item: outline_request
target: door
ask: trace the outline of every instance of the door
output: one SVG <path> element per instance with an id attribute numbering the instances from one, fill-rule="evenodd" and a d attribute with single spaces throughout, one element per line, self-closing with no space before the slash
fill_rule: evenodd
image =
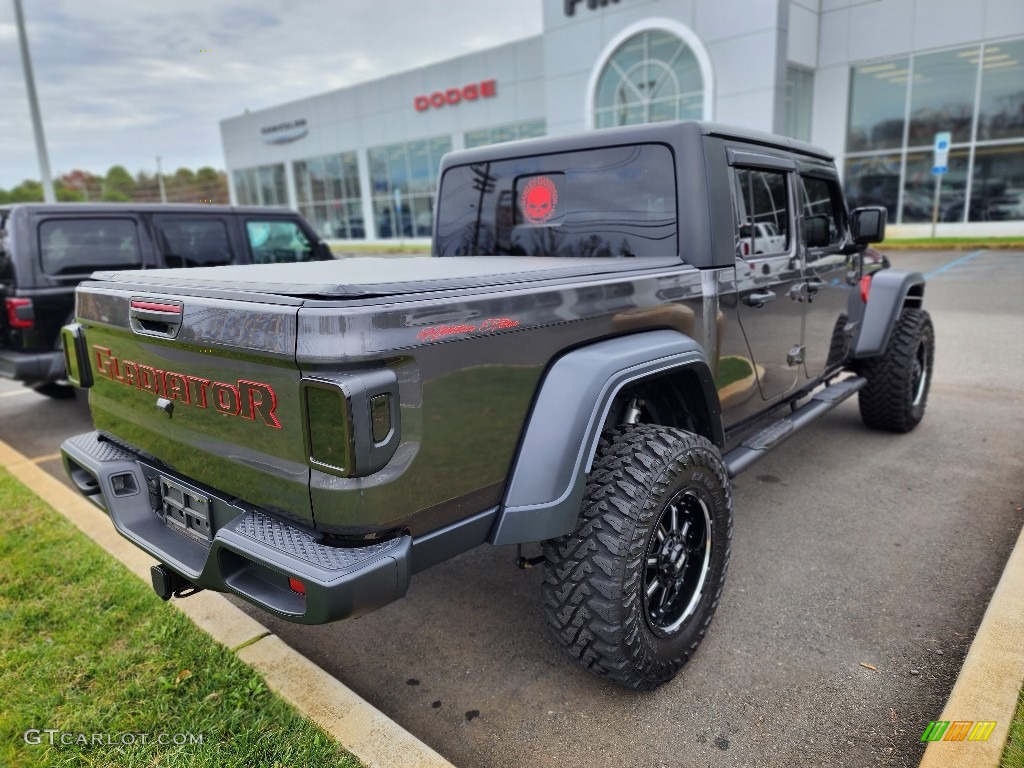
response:
<path id="1" fill-rule="evenodd" d="M 848 303 L 851 286 L 847 279 L 850 271 L 851 257 L 843 253 L 846 227 L 846 211 L 838 179 L 821 170 L 820 175 L 800 174 L 800 211 L 804 222 L 810 217 L 823 217 L 827 223 L 828 243 L 820 246 L 809 246 L 804 249 L 804 277 L 806 284 L 807 305 L 804 323 L 804 378 L 814 379 L 823 375 L 827 369 L 842 361 L 845 356 L 849 342 L 846 332 Z"/>
<path id="2" fill-rule="evenodd" d="M 789 169 L 735 166 L 733 170 L 734 205 L 736 213 L 736 311 L 755 369 L 762 399 L 769 401 L 780 399 L 803 381 L 799 374 L 802 324 L 804 305 L 799 296 L 803 277 L 792 223 L 793 177 Z M 739 367 L 740 361 L 733 361 L 733 367 Z M 725 371 L 729 363 L 719 365 Z"/>

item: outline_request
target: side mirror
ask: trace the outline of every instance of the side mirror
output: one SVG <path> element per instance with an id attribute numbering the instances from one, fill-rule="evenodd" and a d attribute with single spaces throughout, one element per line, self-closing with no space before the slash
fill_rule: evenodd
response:
<path id="1" fill-rule="evenodd" d="M 887 220 L 887 209 L 882 206 L 859 207 L 850 213 L 850 229 L 854 243 L 861 245 L 882 242 L 885 237 L 885 231 Z"/>
<path id="2" fill-rule="evenodd" d="M 830 240 L 829 223 L 829 218 L 826 214 L 808 215 L 803 220 L 803 229 L 805 245 L 808 247 L 823 247 L 829 245 Z"/>
<path id="3" fill-rule="evenodd" d="M 334 256 L 332 251 L 327 242 L 321 240 L 316 243 L 315 250 L 315 260 L 333 260 Z"/>

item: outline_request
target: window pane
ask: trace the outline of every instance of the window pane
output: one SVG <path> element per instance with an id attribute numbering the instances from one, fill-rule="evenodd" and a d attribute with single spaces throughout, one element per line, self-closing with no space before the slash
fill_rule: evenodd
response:
<path id="1" fill-rule="evenodd" d="M 376 222 L 377 236 L 380 238 L 390 238 L 398 236 L 395 226 L 395 217 L 393 207 L 393 202 L 388 198 L 375 198 L 373 202 L 374 214 Z"/>
<path id="2" fill-rule="evenodd" d="M 297 201 L 299 205 L 310 200 L 309 179 L 308 167 L 305 161 L 297 161 L 293 163 L 293 172 Z"/>
<path id="3" fill-rule="evenodd" d="M 903 58 L 896 60 L 854 68 L 851 73 L 851 88 L 847 145 L 848 151 L 901 147 L 903 139 L 904 118 L 909 70 L 909 59 Z"/>
<path id="4" fill-rule="evenodd" d="M 1014 145 L 978 148 L 975 155 L 972 185 L 972 202 L 970 213 L 970 221 L 989 220 L 995 221 L 1024 220 L 1024 143 Z"/>
<path id="5" fill-rule="evenodd" d="M 347 152 L 342 155 L 343 172 L 345 189 L 345 196 L 349 198 L 361 198 L 361 194 L 358 161 L 355 152 Z"/>
<path id="6" fill-rule="evenodd" d="M 984 59 L 982 63 L 982 79 L 978 134 L 979 140 L 990 139 L 1024 137 L 1024 39 L 995 45 L 986 45 Z"/>
<path id="7" fill-rule="evenodd" d="M 667 32 L 652 31 L 641 33 L 629 39 L 613 53 L 598 79 L 595 94 L 595 123 L 597 128 L 702 116 L 703 79 L 695 55 L 683 41 Z"/>
<path id="8" fill-rule="evenodd" d="M 845 214 L 841 208 L 839 192 L 836 183 L 829 180 L 816 177 L 802 176 L 803 191 L 802 195 L 804 219 L 811 216 L 825 216 L 828 222 L 829 244 L 834 245 L 839 242 L 842 231 L 842 224 L 845 218 Z"/>
<path id="9" fill-rule="evenodd" d="M 287 187 L 286 183 L 284 165 L 282 164 L 272 165 L 275 197 L 273 205 L 287 206 L 288 202 Z"/>
<path id="10" fill-rule="evenodd" d="M 39 227 L 42 270 L 49 275 L 87 273 L 102 268 L 129 269 L 141 266 L 141 260 L 134 221 L 125 219 L 57 219 L 45 221 Z"/>
<path id="11" fill-rule="evenodd" d="M 464 144 L 466 148 L 472 148 L 489 144 L 488 131 L 486 130 L 475 130 L 477 131 L 466 132 L 464 138 Z"/>
<path id="12" fill-rule="evenodd" d="M 187 267 L 225 265 L 232 262 L 226 227 L 223 221 L 213 219 L 197 220 L 171 219 L 161 219 L 154 223 L 158 235 L 157 240 L 165 262 L 170 267 Z M 272 179 L 272 171 L 268 165 L 262 168 L 264 178 Z"/>
<path id="13" fill-rule="evenodd" d="M 910 111 L 909 146 L 933 145 L 935 132 L 950 131 L 954 143 L 969 141 L 973 114 L 977 75 L 978 58 L 979 48 L 973 47 L 968 49 L 915 56 L 914 61 Z"/>
<path id="14" fill-rule="evenodd" d="M 495 255 L 626 256 L 648 257 L 677 255 L 675 171 L 672 153 L 665 145 L 645 145 L 605 148 L 538 156 L 527 156 L 472 166 L 458 166 L 448 169 L 442 181 L 438 217 L 440 228 L 436 235 L 437 255 L 452 256 L 475 254 Z M 616 189 L 616 195 L 607 195 L 608 188 Z"/>
<path id="15" fill-rule="evenodd" d="M 542 119 L 536 120 L 526 121 L 520 124 L 519 134 L 520 138 L 531 138 L 544 136 L 546 132 L 546 121 Z"/>
<path id="16" fill-rule="evenodd" d="M 904 198 L 903 223 L 927 222 L 931 221 L 935 180 L 935 176 L 931 173 L 933 154 L 930 150 L 926 152 L 908 153 L 906 163 L 906 178 L 904 186 Z M 951 150 L 948 163 L 949 173 L 942 175 L 939 211 L 939 221 L 948 222 L 963 221 L 968 159 L 968 150 Z"/>
<path id="17" fill-rule="evenodd" d="M 325 158 L 324 166 L 326 183 L 326 190 L 328 199 L 339 199 L 343 197 L 341 159 L 338 155 L 330 155 Z"/>
<path id="18" fill-rule="evenodd" d="M 409 192 L 409 185 L 408 172 L 406 158 L 406 145 L 393 145 L 388 148 L 388 158 L 390 173 L 389 178 L 392 190 L 399 190 L 404 194 Z"/>
<path id="19" fill-rule="evenodd" d="M 805 141 L 810 141 L 811 129 L 813 85 L 813 73 L 797 67 L 789 66 L 787 70 L 786 81 L 785 113 L 786 125 L 785 132 L 787 136 Z"/>
<path id="20" fill-rule="evenodd" d="M 294 221 L 261 221 L 246 221 L 246 231 L 254 263 L 289 263 L 299 261 L 310 261 L 313 257 L 313 248 L 306 235 Z"/>
<path id="21" fill-rule="evenodd" d="M 888 221 L 896 224 L 900 174 L 900 157 L 897 153 L 847 159 L 845 166 L 845 186 L 850 208 L 865 206 L 886 206 L 888 213 Z M 904 200 L 904 205 L 908 206 L 908 201 Z"/>
<path id="22" fill-rule="evenodd" d="M 415 142 L 409 145 L 409 156 L 411 173 L 410 192 L 417 192 L 430 193 L 433 188 L 433 171 L 427 142 Z"/>
<path id="23" fill-rule="evenodd" d="M 735 206 L 737 218 L 737 236 L 740 253 L 745 256 L 754 254 L 783 253 L 789 250 L 789 223 L 786 173 L 747 169 L 736 169 L 737 182 Z"/>
<path id="24" fill-rule="evenodd" d="M 390 192 L 388 163 L 387 158 L 387 148 L 377 148 L 368 150 L 368 161 L 371 184 L 371 188 L 374 193 L 385 193 Z"/>

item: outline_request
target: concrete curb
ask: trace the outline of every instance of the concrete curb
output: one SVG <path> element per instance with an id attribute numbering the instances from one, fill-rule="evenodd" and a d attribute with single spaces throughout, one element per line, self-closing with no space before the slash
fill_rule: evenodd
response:
<path id="1" fill-rule="evenodd" d="M 452 764 L 319 667 L 289 647 L 265 627 L 217 593 L 204 592 L 173 604 L 216 641 L 237 652 L 238 657 L 261 673 L 270 688 L 332 736 L 370 768 L 454 768 Z M 156 562 L 117 533 L 107 517 L 90 503 L 0 440 L 0 465 L 149 585 L 149 567 Z"/>
<path id="2" fill-rule="evenodd" d="M 1022 531 L 1008 560 L 946 705 L 937 721 L 997 721 L 996 726 L 988 740 L 983 742 L 959 741 L 937 741 L 928 744 L 919 768 L 998 768 L 1015 711 L 1018 695 L 1024 680 L 1024 531 Z"/>

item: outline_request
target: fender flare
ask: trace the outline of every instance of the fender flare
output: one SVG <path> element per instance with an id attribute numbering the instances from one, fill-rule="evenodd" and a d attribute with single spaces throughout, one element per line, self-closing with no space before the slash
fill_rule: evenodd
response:
<path id="1" fill-rule="evenodd" d="M 925 279 L 921 273 L 887 269 L 879 271 L 872 276 L 868 301 L 863 310 L 863 316 L 853 353 L 855 359 L 874 357 L 880 355 L 885 351 L 892 330 L 906 301 L 913 289 L 917 295 L 918 304 L 923 302 Z"/>
<path id="2" fill-rule="evenodd" d="M 711 370 L 700 344 L 677 331 L 656 330 L 605 340 L 569 352 L 552 363 L 538 389 L 510 474 L 510 480 L 488 541 L 496 545 L 539 541 L 571 533 L 576 527 L 586 483 L 607 414 L 618 392 L 626 385 L 653 376 L 685 369 L 695 372 L 712 417 L 713 443 L 724 446 L 720 405 Z"/>

